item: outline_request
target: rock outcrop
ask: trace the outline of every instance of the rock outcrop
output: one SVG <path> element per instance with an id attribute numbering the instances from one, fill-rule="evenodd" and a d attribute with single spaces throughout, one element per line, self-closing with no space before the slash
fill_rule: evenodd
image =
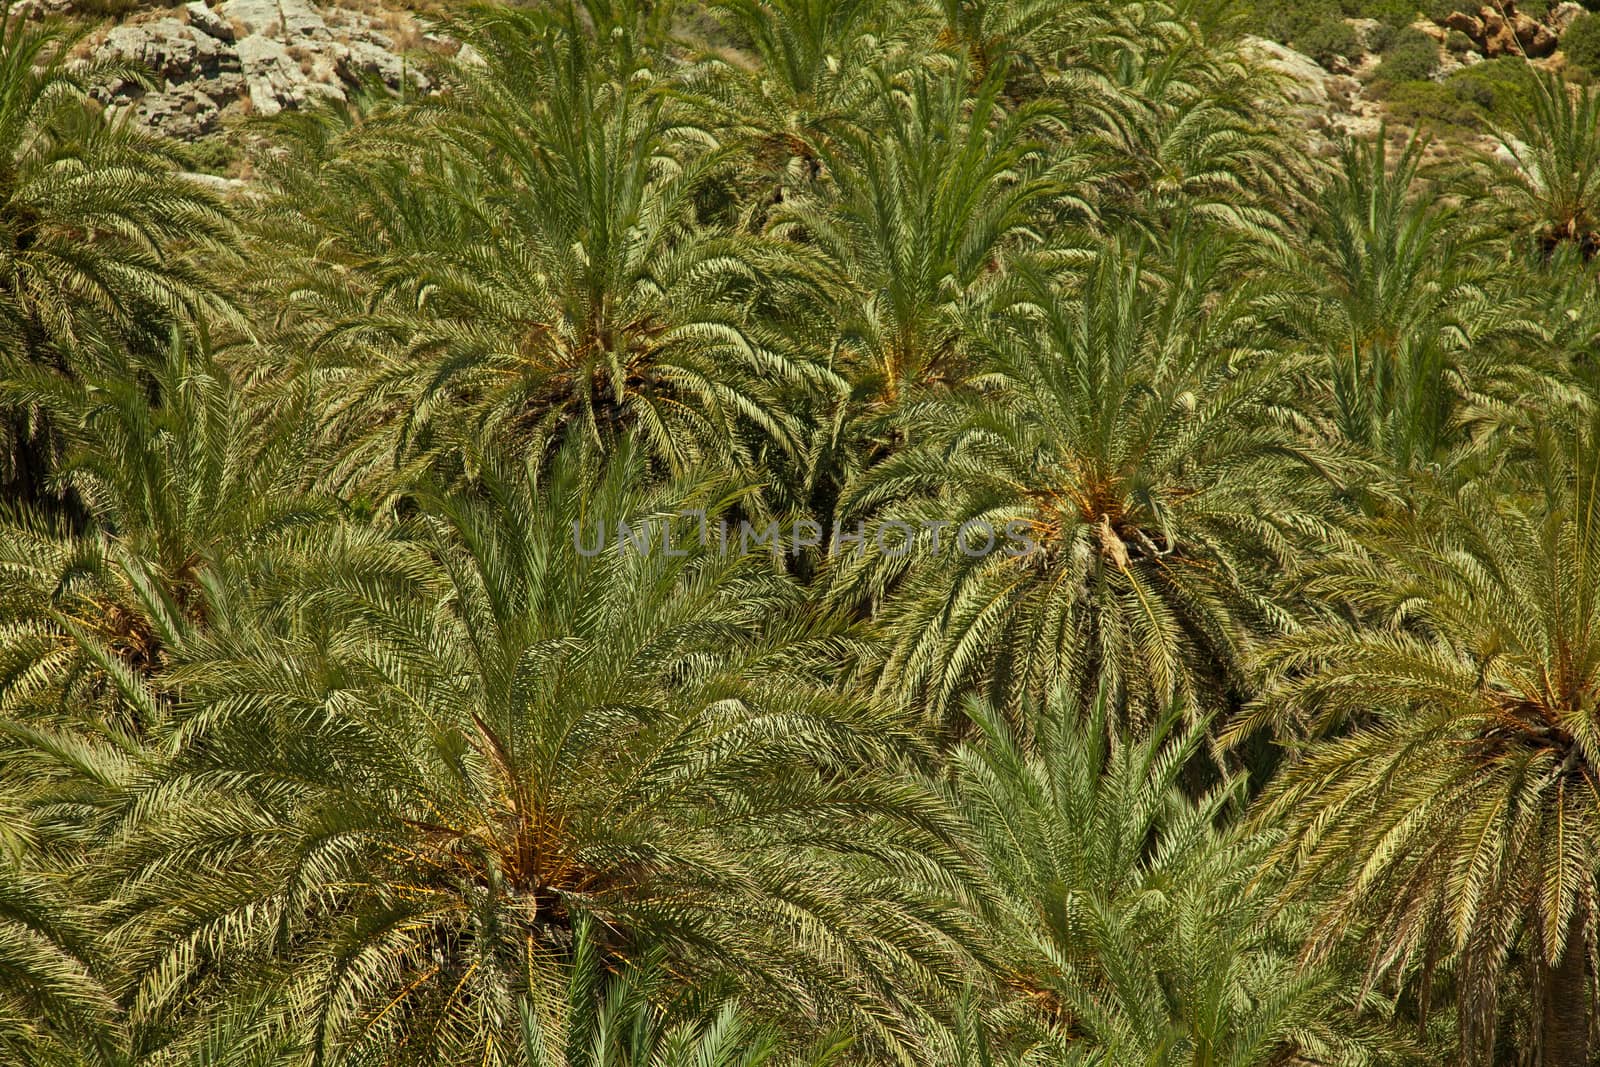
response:
<path id="1" fill-rule="evenodd" d="M 1559 38 L 1585 10 L 1583 6 L 1570 0 L 1563 1 L 1550 9 L 1545 22 Z"/>
<path id="2" fill-rule="evenodd" d="M 1262 67 L 1280 74 L 1286 99 L 1308 132 L 1312 151 L 1326 151 L 1340 135 L 1361 138 L 1377 135 L 1389 115 L 1383 102 L 1394 85 L 1381 79 L 1387 57 L 1376 50 L 1382 42 L 1393 39 L 1393 31 L 1372 19 L 1345 19 L 1360 49 L 1356 55 L 1329 57 L 1326 68 L 1308 56 L 1283 45 L 1258 38 L 1245 38 L 1245 49 Z M 1562 36 L 1585 9 L 1570 0 L 1540 10 L 1540 18 L 1518 9 L 1515 0 L 1468 0 L 1460 8 L 1434 20 L 1420 17 L 1409 26 L 1410 33 L 1429 39 L 1438 56 L 1430 77 L 1438 81 L 1488 58 L 1523 57 L 1544 69 L 1559 70 L 1564 60 L 1558 50 Z M 1396 134 L 1405 133 L 1405 121 L 1395 124 Z"/>
<path id="3" fill-rule="evenodd" d="M 1283 45 L 1257 37 L 1246 37 L 1243 41 L 1243 50 L 1262 67 L 1278 75 L 1283 93 L 1305 128 L 1313 151 L 1323 154 L 1333 150 L 1334 139 L 1342 137 L 1364 138 L 1374 136 L 1382 126 L 1381 110 L 1376 103 L 1363 97 L 1361 81 L 1348 75 L 1330 73 L 1309 57 Z"/>
<path id="4" fill-rule="evenodd" d="M 1574 4 L 1562 4 L 1546 13 L 1544 21 L 1517 10 L 1514 3 L 1485 3 L 1473 9 L 1452 11 L 1442 19 L 1441 29 L 1459 31 L 1471 40 L 1474 50 L 1485 57 L 1522 56 L 1532 59 L 1543 58 L 1552 54 L 1558 46 L 1560 35 L 1582 9 Z"/>
<path id="5" fill-rule="evenodd" d="M 136 119 L 154 130 L 188 141 L 214 132 L 228 113 L 272 114 L 305 106 L 319 98 L 342 99 L 353 87 L 373 79 L 391 89 L 428 87 L 426 78 L 406 61 L 393 35 L 385 29 L 403 15 L 384 23 L 364 11 L 298 0 L 194 0 L 170 12 L 125 22 L 108 31 L 96 50 L 105 58 L 138 64 L 152 76 L 154 87 L 129 80 L 111 87 L 105 101 L 110 107 L 131 109 Z"/>

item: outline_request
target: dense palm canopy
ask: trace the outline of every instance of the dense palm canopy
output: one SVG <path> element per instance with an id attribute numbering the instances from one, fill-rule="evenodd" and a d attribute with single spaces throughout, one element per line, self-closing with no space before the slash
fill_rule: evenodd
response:
<path id="1" fill-rule="evenodd" d="M 1544 997 L 1546 1015 L 1563 1023 L 1543 1039 L 1586 1046 L 1587 961 L 1595 938 L 1596 819 L 1600 819 L 1600 780 L 1594 766 L 1600 674 L 1600 544 L 1600 454 L 1588 427 L 1578 434 L 1538 434 L 1528 488 L 1516 493 L 1493 481 L 1430 500 L 1427 521 L 1410 514 L 1374 524 L 1362 552 L 1309 572 L 1306 583 L 1320 598 L 1352 606 L 1363 625 L 1331 620 L 1284 641 L 1273 653 L 1276 681 L 1261 698 L 1262 713 L 1305 715 L 1319 735 L 1354 715 L 1365 728 L 1317 742 L 1279 784 L 1266 811 L 1285 813 L 1292 834 L 1284 846 L 1304 863 L 1298 879 L 1331 892 L 1320 939 L 1354 924 L 1371 930 L 1373 975 L 1404 974 L 1408 962 L 1423 958 L 1453 965 L 1464 1042 L 1470 1053 L 1487 1055 L 1503 971 L 1521 967 Z"/>
<path id="2" fill-rule="evenodd" d="M 91 92 L 121 71 L 71 57 L 83 34 L 56 25 L 31 23 L 8 3 L 0 7 L 0 327 L 0 366 L 9 378 L 46 368 L 64 374 L 103 347 L 137 349 L 164 335 L 163 317 L 217 307 L 216 292 L 199 270 L 194 255 L 227 229 L 219 206 L 179 174 L 159 143 L 122 122 L 108 120 L 89 102 Z M 0 393 L 0 478 L 11 496 L 41 496 L 52 444 L 45 415 L 21 398 Z"/>
<path id="3" fill-rule="evenodd" d="M 718 499 L 715 486 L 634 493 L 639 464 L 624 453 L 593 482 L 580 453 L 567 452 L 541 478 L 529 464 L 486 476 L 475 501 L 419 492 L 418 514 L 392 535 L 320 545 L 325 574 L 300 578 L 272 611 L 273 652 L 220 633 L 177 667 L 184 684 L 159 767 L 129 795 L 121 910 L 138 917 L 143 996 L 153 1004 L 177 999 L 217 951 L 269 957 L 287 939 L 300 945 L 287 965 L 314 994 L 319 1046 L 376 1044 L 425 1063 L 464 1047 L 476 1062 L 510 1062 L 532 955 L 568 946 L 580 915 L 607 952 L 665 951 L 676 973 L 751 985 L 753 997 L 800 1004 L 816 1015 L 855 1010 L 889 1034 L 897 984 L 938 980 L 962 954 L 962 921 L 907 875 L 918 869 L 932 888 L 961 863 L 944 840 L 939 809 L 894 769 L 917 744 L 892 715 L 822 685 L 850 638 L 799 617 L 796 593 L 769 561 L 682 547 L 682 557 L 631 548 L 616 523 L 647 536 L 660 517 Z M 437 1019 L 425 1045 L 403 1025 L 417 1015 Z M 604 552 L 589 525 L 591 515 L 613 523 Z"/>
<path id="4" fill-rule="evenodd" d="M 977 683 L 1008 707 L 1070 679 L 1085 692 L 1104 686 L 1124 720 L 1147 722 L 1176 699 L 1243 691 L 1243 660 L 1254 637 L 1289 623 L 1289 613 L 1262 578 L 1292 555 L 1297 534 L 1315 529 L 1333 470 L 1291 434 L 1275 404 L 1294 365 L 1272 350 L 1251 291 L 1224 285 L 1237 263 L 1227 245 L 1198 236 L 1184 260 L 1169 267 L 1111 245 L 1066 286 L 1034 273 L 1027 279 L 1010 314 L 972 336 L 977 357 L 968 390 L 927 406 L 921 439 L 861 480 L 849 501 L 925 532 L 916 543 L 841 561 L 839 588 L 887 596 L 885 688 L 921 703 L 942 719 L 963 691 Z M 1015 542 L 987 552 L 987 530 L 1024 531 L 1030 551 Z"/>
<path id="5" fill-rule="evenodd" d="M 83 61 L 79 30 L 8 12 L 0 28 L 0 1060 L 44 1067 L 1180 1067 L 1474 1063 L 1592 1067 L 1600 998 L 1600 383 L 1595 364 L 1600 105 L 1594 89 L 1540 76 L 1498 153 L 1432 164 L 1424 143 L 1392 134 L 1315 153 L 1232 6 L 1176 0 L 597 0 L 452 9 L 435 28 L 469 48 L 426 59 L 432 92 L 362 93 L 255 123 L 246 189 L 224 202 L 181 173 L 170 150 L 99 106 L 100 87 L 138 74 Z"/>
<path id="6" fill-rule="evenodd" d="M 1108 702 L 1101 696 L 1086 713 L 1073 695 L 1063 689 L 1034 713 L 1034 738 L 1024 743 L 990 707 L 972 708 L 982 738 L 952 753 L 957 806 L 970 820 L 1004 903 L 994 932 L 1010 956 L 1005 979 L 1024 993 L 1038 1023 L 1069 1021 L 1082 1046 L 1109 1063 L 1274 1063 L 1291 1053 L 1324 1063 L 1360 1063 L 1381 1052 L 1339 995 L 1333 968 L 1297 966 L 1289 921 L 1267 915 L 1269 900 L 1249 885 L 1271 841 L 1265 836 L 1218 828 L 1228 810 L 1242 799 L 1241 783 L 1222 782 L 1188 797 L 1180 779 L 1204 741 L 1204 723 L 1180 727 L 1176 708 L 1135 743 L 1112 748 L 1107 739 Z"/>

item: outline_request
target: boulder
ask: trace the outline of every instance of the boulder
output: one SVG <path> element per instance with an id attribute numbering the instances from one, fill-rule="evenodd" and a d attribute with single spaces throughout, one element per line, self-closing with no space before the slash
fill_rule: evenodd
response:
<path id="1" fill-rule="evenodd" d="M 263 116 L 303 106 L 321 96 L 343 99 L 348 86 L 376 80 L 391 89 L 430 87 L 426 75 L 398 54 L 396 39 L 383 31 L 394 28 L 392 12 L 374 10 L 368 0 L 157 0 L 150 0 L 150 6 L 170 6 L 171 12 L 140 13 L 111 29 L 84 63 L 97 59 L 138 65 L 152 74 L 157 85 L 131 82 L 106 86 L 95 95 L 104 105 L 130 111 L 134 119 L 154 131 L 187 140 L 218 130 L 226 116 L 247 106 Z M 448 54 L 459 47 L 457 41 L 425 40 L 435 53 Z M 70 4 L 72 0 L 16 0 L 20 4 Z"/>
<path id="2" fill-rule="evenodd" d="M 194 83 L 196 88 L 224 105 L 238 99 L 244 98 L 246 94 L 246 83 L 242 73 L 237 71 L 223 70 L 211 78 Z"/>
<path id="3" fill-rule="evenodd" d="M 1279 75 L 1283 96 L 1307 133 L 1310 151 L 1319 156 L 1336 154 L 1338 137 L 1364 138 L 1375 135 L 1383 123 L 1381 110 L 1377 104 L 1364 98 L 1360 81 L 1352 77 L 1331 74 L 1305 55 L 1277 43 L 1247 36 L 1242 42 L 1244 53 L 1266 69 Z"/>
<path id="4" fill-rule="evenodd" d="M 1558 43 L 1557 35 L 1547 26 L 1525 14 L 1519 12 L 1512 15 L 1512 25 L 1516 40 L 1530 58 L 1541 58 L 1554 52 Z"/>
<path id="5" fill-rule="evenodd" d="M 1438 43 L 1443 44 L 1448 36 L 1448 29 L 1428 19 L 1419 19 L 1411 24 L 1410 28 L 1418 31 L 1429 37 Z"/>
<path id="6" fill-rule="evenodd" d="M 1489 6 L 1482 6 L 1479 11 L 1479 17 L 1484 26 L 1482 48 L 1485 54 L 1491 58 L 1517 54 L 1518 44 L 1514 28 L 1498 10 Z"/>
<path id="7" fill-rule="evenodd" d="M 1445 17 L 1443 24 L 1448 30 L 1455 30 L 1464 34 L 1475 42 L 1481 44 L 1485 37 L 1485 26 L 1483 20 L 1477 16 L 1458 11 L 1450 14 Z"/>
<path id="8" fill-rule="evenodd" d="M 221 196 L 232 196 L 246 191 L 247 187 L 246 183 L 239 179 L 197 172 L 187 171 L 181 173 L 181 177 L 195 185 Z"/>
<path id="9" fill-rule="evenodd" d="M 204 92 L 190 89 L 180 91 L 147 93 L 134 102 L 134 116 L 144 125 L 152 130 L 180 139 L 191 140 L 212 132 L 218 125 L 221 109 L 217 102 Z"/>
<path id="10" fill-rule="evenodd" d="M 1358 42 L 1363 50 L 1371 51 L 1376 34 L 1380 31 L 1383 25 L 1379 20 L 1368 18 L 1351 18 L 1344 20 L 1355 33 Z"/>
<path id="11" fill-rule="evenodd" d="M 1242 42 L 1243 48 L 1263 66 L 1281 76 L 1285 97 L 1292 103 L 1315 107 L 1326 107 L 1329 102 L 1327 82 L 1329 77 L 1327 72 L 1311 58 L 1285 46 L 1265 39 L 1246 36 Z"/>
<path id="12" fill-rule="evenodd" d="M 352 40 L 347 45 L 337 46 L 337 72 L 342 79 L 352 84 L 358 84 L 375 77 L 390 89 L 399 90 L 408 80 L 413 87 L 422 88 L 427 84 L 424 76 L 406 64 L 402 57 L 370 41 Z"/>
<path id="13" fill-rule="evenodd" d="M 74 0 L 19 0 L 12 4 L 11 10 L 29 19 L 36 20 L 69 14 L 73 11 Z"/>
<path id="14" fill-rule="evenodd" d="M 203 33 L 220 41 L 231 43 L 234 39 L 234 31 L 231 24 L 223 17 L 209 8 L 202 0 L 194 0 L 185 6 L 184 11 L 187 16 L 189 25 Z"/>
<path id="15" fill-rule="evenodd" d="M 1526 157 L 1528 150 L 1528 146 L 1515 138 L 1510 138 L 1506 141 L 1497 143 L 1493 151 L 1493 157 L 1495 161 L 1505 167 L 1516 170 L 1523 169 L 1520 161 Z"/>

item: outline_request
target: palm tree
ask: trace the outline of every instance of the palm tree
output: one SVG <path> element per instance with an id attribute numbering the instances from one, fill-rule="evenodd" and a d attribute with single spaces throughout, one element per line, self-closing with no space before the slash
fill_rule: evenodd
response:
<path id="1" fill-rule="evenodd" d="M 1346 145 L 1332 181 L 1321 191 L 1304 251 L 1289 263 L 1301 280 L 1285 292 L 1282 313 L 1291 330 L 1327 360 L 1307 407 L 1329 438 L 1358 447 L 1402 472 L 1433 464 L 1462 465 L 1472 457 L 1485 425 L 1497 421 L 1497 407 L 1539 389 L 1536 349 L 1522 342 L 1540 342 L 1544 332 L 1521 313 L 1521 294 L 1493 283 L 1504 267 L 1479 254 L 1482 237 L 1418 178 L 1422 145 L 1415 139 L 1392 161 L 1384 137 L 1368 145 Z"/>
<path id="2" fill-rule="evenodd" d="M 1049 1032 L 1035 1026 L 1016 1026 L 1017 1012 L 1012 1005 L 992 1003 L 993 997 L 975 985 L 969 985 L 960 998 L 950 1005 L 938 1004 L 938 1016 L 926 1019 L 919 1028 L 917 1062 L 950 1067 L 1099 1067 L 1106 1062 L 1096 1051 L 1069 1034 Z"/>
<path id="3" fill-rule="evenodd" d="M 1008 110 L 999 99 L 1002 77 L 997 71 L 969 98 L 966 68 L 930 66 L 895 74 L 892 68 L 876 71 L 885 113 L 875 121 L 841 133 L 821 152 L 827 182 L 774 207 L 772 233 L 820 256 L 820 299 L 788 308 L 785 330 L 845 380 L 830 392 L 813 392 L 799 409 L 809 430 L 794 459 L 782 455 L 768 461 L 780 500 L 829 526 L 843 486 L 900 447 L 910 428 L 904 413 L 925 393 L 942 391 L 966 376 L 968 326 L 1006 302 L 1011 258 L 1044 244 L 1039 224 L 1058 187 L 1037 132 L 1049 120 L 1046 106 L 1032 103 Z"/>
<path id="4" fill-rule="evenodd" d="M 1498 171 L 1493 187 L 1506 213 L 1517 219 L 1547 253 L 1565 242 L 1576 246 L 1588 257 L 1600 247 L 1600 92 L 1591 86 L 1572 89 L 1561 76 L 1539 70 L 1531 75 L 1532 92 L 1528 94 L 1529 107 L 1514 109 L 1511 125 L 1495 131 L 1497 140 L 1515 165 Z"/>
<path id="5" fill-rule="evenodd" d="M 693 521 L 667 526 L 683 508 L 705 507 L 712 523 L 729 487 L 702 483 L 640 494 L 642 449 L 621 450 L 601 474 L 572 447 L 547 473 L 534 460 L 487 474 L 469 495 L 418 494 L 416 518 L 399 529 L 341 530 L 272 596 L 283 619 L 264 634 L 219 633 L 179 668 L 185 690 L 141 787 L 130 792 L 126 846 L 104 860 L 126 880 L 103 887 L 121 935 L 137 947 L 138 1020 L 157 1018 L 219 982 L 250 979 L 257 960 L 283 968 L 321 1056 L 372 1054 L 393 1062 L 515 1062 L 519 998 L 536 994 L 533 957 L 571 950 L 574 926 L 587 914 L 612 960 L 658 950 L 683 981 L 729 981 L 766 1010 L 780 1004 L 798 1028 L 851 1018 L 870 1044 L 896 1044 L 898 1003 L 951 977 L 967 935 L 950 902 L 926 887 L 964 878 L 938 805 L 894 769 L 922 746 L 893 715 L 823 687 L 853 647 L 849 635 L 810 621 L 771 561 L 701 543 Z"/>
<path id="6" fill-rule="evenodd" d="M 833 190 L 787 205 L 774 216 L 776 232 L 820 247 L 834 266 L 830 313 L 843 336 L 837 361 L 863 401 L 890 410 L 907 391 L 961 378 L 961 319 L 988 309 L 1008 255 L 1043 242 L 1033 225 L 1053 188 L 1036 130 L 1047 112 L 1035 104 L 1007 110 L 999 99 L 999 78 L 989 78 L 969 100 L 966 67 L 938 71 L 914 70 L 896 81 L 884 73 L 878 89 L 889 99 L 881 124 L 838 138 L 839 148 L 822 156 Z"/>
<path id="7" fill-rule="evenodd" d="M 1069 680 L 1087 694 L 1104 686 L 1126 721 L 1144 721 L 1178 699 L 1245 690 L 1244 662 L 1255 640 L 1291 624 L 1268 579 L 1293 553 L 1294 531 L 1318 529 L 1328 461 L 1302 450 L 1273 408 L 1287 366 L 1265 347 L 1269 339 L 1251 313 L 1251 293 L 1221 288 L 1230 262 L 1219 246 L 1192 247 L 1191 258 L 1160 278 L 1157 264 L 1114 247 L 1098 258 L 1074 292 L 1036 278 L 1025 308 L 985 340 L 987 358 L 971 390 L 932 407 L 919 444 L 859 483 L 846 501 L 846 513 L 905 523 L 918 534 L 911 544 L 885 543 L 837 555 L 833 596 L 842 602 L 886 599 L 881 623 L 888 646 L 880 687 L 925 707 L 933 724 L 949 729 L 962 690 L 976 685 L 1011 710 Z M 984 531 L 1008 533 L 992 551 L 969 551 Z M 955 533 L 971 528 L 964 550 Z"/>
<path id="8" fill-rule="evenodd" d="M 0 852 L 0 1053 L 12 1062 L 34 1064 L 104 1063 L 120 1045 L 116 1006 L 97 972 L 92 934 L 71 914 L 53 879 L 20 867 L 10 852 Z"/>
<path id="9" fill-rule="evenodd" d="M 707 114 L 708 124 L 743 144 L 745 158 L 736 177 L 752 184 L 743 199 L 756 213 L 751 223 L 760 228 L 772 206 L 804 193 L 823 176 L 823 158 L 838 136 L 871 120 L 880 84 L 872 75 L 872 69 L 918 53 L 896 41 L 894 22 L 882 0 L 721 0 L 712 8 L 733 31 L 747 40 L 757 62 L 752 65 L 723 51 L 712 51 L 681 79 L 686 97 Z"/>
<path id="10" fill-rule="evenodd" d="M 1097 32 L 1076 34 L 1061 45 L 1075 57 L 1045 79 L 1049 91 L 1069 99 L 1076 129 L 1085 129 L 1097 161 L 1095 212 L 1109 227 L 1146 232 L 1157 240 L 1182 232 L 1192 220 L 1247 236 L 1264 253 L 1283 246 L 1287 218 L 1305 211 L 1301 190 L 1311 169 L 1281 128 L 1281 90 L 1255 65 L 1247 49 L 1202 25 L 1205 5 L 1140 4 L 1116 5 Z"/>
<path id="11" fill-rule="evenodd" d="M 40 1067 L 1323 1067 L 1510 1059 L 1513 1045 L 1561 1066 L 1586 1061 L 1599 987 L 1599 566 L 1588 546 L 1600 487 L 1594 196 L 1600 93 L 1542 79 L 1527 115 L 1500 136 L 1521 167 L 1424 168 L 1423 146 L 1359 145 L 1317 161 L 1246 38 L 1250 6 L 1191 0 L 579 0 L 436 8 L 425 87 L 356 92 L 232 130 L 247 188 L 224 209 L 177 170 L 210 146 L 163 146 L 99 103 L 113 77 L 91 38 L 0 4 L 0 1061 Z"/>
<path id="12" fill-rule="evenodd" d="M 637 432 L 666 470 L 680 472 L 703 459 L 750 465 L 753 442 L 789 448 L 796 432 L 778 399 L 829 380 L 754 313 L 759 300 L 801 283 L 775 243 L 739 234 L 710 201 L 711 183 L 731 157 L 708 131 L 695 127 L 647 69 L 609 70 L 583 31 L 534 12 L 495 9 L 457 27 L 483 63 L 458 65 L 445 109 L 386 115 L 333 140 L 346 154 L 321 165 L 316 227 L 293 229 L 279 220 L 305 213 L 302 182 L 284 188 L 262 230 L 290 240 L 276 285 L 293 287 L 296 315 L 320 319 L 318 375 L 334 375 L 327 420 L 344 446 L 346 478 L 380 478 L 398 462 L 426 466 L 442 455 L 470 468 L 480 440 L 540 456 L 574 434 L 604 445 Z"/>
<path id="13" fill-rule="evenodd" d="M 212 357 L 204 336 L 189 341 L 175 333 L 166 352 L 154 360 L 109 371 L 83 370 L 72 380 L 41 368 L 19 370 L 5 386 L 5 394 L 48 414 L 61 445 L 61 458 L 52 485 L 69 489 L 89 518 L 81 526 L 26 509 L 0 516 L 0 714 L 35 722 L 59 720 L 58 711 L 71 709 L 67 718 L 137 735 L 161 722 L 171 695 L 161 678 L 179 649 L 212 626 L 225 626 L 247 581 L 252 558 L 292 538 L 297 528 L 329 518 L 332 506 L 301 494 L 306 478 L 304 457 L 280 419 L 263 418 Z"/>
<path id="14" fill-rule="evenodd" d="M 1001 902 L 992 933 L 1004 947 L 1006 985 L 1044 1027 L 1070 1039 L 1068 1047 L 1106 1064 L 1268 1065 L 1287 1062 L 1366 1063 L 1381 1048 L 1340 996 L 1336 973 L 1328 967 L 1301 969 L 1268 894 L 1254 880 L 1270 838 L 1217 829 L 1242 798 L 1241 782 L 1223 782 L 1191 799 L 1180 784 L 1205 742 L 1203 722 L 1180 728 L 1177 712 L 1164 717 L 1149 733 L 1112 743 L 1107 736 L 1113 709 L 1103 694 L 1086 709 L 1069 690 L 1060 690 L 1029 714 L 1026 741 L 994 707 L 973 701 L 967 708 L 982 735 L 951 753 L 954 801 L 970 822 Z"/>
<path id="15" fill-rule="evenodd" d="M 165 334 L 167 316 L 209 302 L 212 295 L 183 249 L 202 247 L 225 231 L 224 217 L 216 202 L 181 176 L 157 142 L 127 124 L 106 118 L 90 98 L 91 91 L 112 76 L 136 76 L 100 62 L 71 59 L 83 34 L 54 21 L 32 22 L 8 0 L 0 6 L 0 377 L 24 368 L 45 366 L 65 372 L 82 350 L 101 344 L 146 343 Z M 0 425 L 0 482 L 9 498 L 35 499 L 43 489 L 53 445 L 39 411 L 7 404 Z"/>
<path id="16" fill-rule="evenodd" d="M 940 0 L 935 7 L 942 23 L 939 43 L 958 51 L 980 79 L 1014 59 L 1023 70 L 1044 66 L 1044 57 L 1068 41 L 1079 43 L 1104 25 L 1104 14 L 1099 5 L 1072 2 L 1051 4 L 1034 0 Z"/>
<path id="17" fill-rule="evenodd" d="M 1453 967 L 1463 1060 L 1483 1062 L 1493 1044 L 1500 993 L 1515 973 L 1536 993 L 1530 1039 L 1548 1065 L 1586 1064 L 1595 991 L 1588 976 L 1595 940 L 1600 783 L 1594 764 L 1600 639 L 1600 554 L 1594 542 L 1600 470 L 1593 428 L 1578 433 L 1540 430 L 1528 480 L 1488 480 L 1421 498 L 1417 509 L 1362 528 L 1359 548 L 1307 573 L 1306 591 L 1329 606 L 1329 621 L 1288 638 L 1272 654 L 1276 682 L 1234 732 L 1239 737 L 1261 723 L 1297 721 L 1317 734 L 1350 725 L 1310 747 L 1274 788 L 1260 817 L 1288 827 L 1277 858 L 1299 868 L 1288 891 L 1315 896 L 1325 909 L 1313 944 L 1324 949 L 1356 930 L 1370 947 L 1371 979 L 1416 980 L 1424 1006 L 1439 968 Z"/>
<path id="18" fill-rule="evenodd" d="M 732 1000 L 696 1019 L 693 996 L 672 990 L 657 960 L 647 959 L 632 964 L 619 973 L 608 973 L 593 922 L 582 918 L 575 927 L 570 960 L 543 962 L 565 975 L 553 975 L 554 997 L 535 987 L 536 999 L 522 1002 L 520 1016 L 524 1060 L 531 1067 L 778 1067 L 779 1063 L 801 1067 L 801 1060 L 783 1054 L 777 1033 L 750 1024 Z M 827 1067 L 844 1048 L 841 1042 L 826 1042 L 804 1058 L 804 1067 Z M 676 995 L 678 1003 L 664 1003 L 664 998 Z"/>

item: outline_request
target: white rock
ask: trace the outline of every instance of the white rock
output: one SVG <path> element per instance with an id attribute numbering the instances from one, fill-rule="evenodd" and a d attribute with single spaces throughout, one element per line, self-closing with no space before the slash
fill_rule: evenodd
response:
<path id="1" fill-rule="evenodd" d="M 228 49 L 223 42 L 175 19 L 165 18 L 146 23 L 120 25 L 110 30 L 100 50 L 117 59 L 138 63 L 158 78 L 180 81 L 209 76 L 232 64 Z"/>
<path id="2" fill-rule="evenodd" d="M 1241 39 L 1241 48 L 1265 67 L 1281 76 L 1285 96 L 1292 102 L 1310 106 L 1325 107 L 1329 101 L 1327 83 L 1329 74 L 1311 58 L 1278 43 L 1252 36 L 1247 36 Z"/>
<path id="3" fill-rule="evenodd" d="M 400 57 L 374 44 L 363 41 L 352 41 L 346 46 L 341 47 L 338 58 L 340 75 L 348 81 L 359 82 L 370 76 L 375 76 L 390 88 L 398 88 L 402 83 L 405 66 Z"/>
<path id="4" fill-rule="evenodd" d="M 1324 132 L 1332 135 L 1365 138 L 1375 135 L 1382 125 L 1381 108 L 1363 96 L 1361 81 L 1354 77 L 1328 72 L 1307 56 L 1271 41 L 1247 37 L 1242 43 L 1244 53 L 1267 70 L 1277 75 L 1285 98 L 1304 129 L 1311 131 L 1308 145 L 1314 154 L 1327 155 L 1337 151 L 1337 146 L 1323 136 Z"/>
<path id="5" fill-rule="evenodd" d="M 343 98 L 347 86 L 376 78 L 393 91 L 405 85 L 425 90 L 430 86 L 425 74 L 404 61 L 379 19 L 351 0 L 168 0 L 179 15 L 114 26 L 98 47 L 93 58 L 137 63 L 155 75 L 157 88 L 129 82 L 105 87 L 96 98 L 150 128 L 188 140 L 213 131 L 247 99 L 257 114 L 268 115 L 303 106 L 319 96 Z M 71 0 L 18 0 L 23 3 L 56 4 Z M 329 28 L 330 23 L 340 26 L 338 38 Z"/>
<path id="6" fill-rule="evenodd" d="M 226 0 L 218 9 L 220 16 L 243 26 L 247 35 L 268 34 L 288 42 L 309 37 L 326 38 L 331 36 L 325 21 L 315 7 L 306 0 Z"/>
<path id="7" fill-rule="evenodd" d="M 235 33 L 230 23 L 219 14 L 211 10 L 203 0 L 194 0 L 184 8 L 189 24 L 209 36 L 225 42 L 233 42 Z"/>
<path id="8" fill-rule="evenodd" d="M 1362 49 L 1371 52 L 1375 36 L 1384 25 L 1380 20 L 1371 18 L 1348 18 L 1344 20 L 1354 31 Z"/>
<path id="9" fill-rule="evenodd" d="M 197 172 L 187 172 L 180 172 L 183 178 L 198 186 L 224 196 L 240 192 L 246 188 L 246 183 L 239 179 Z"/>
<path id="10" fill-rule="evenodd" d="M 191 140 L 202 136 L 216 129 L 220 115 L 220 106 L 208 94 L 197 90 L 181 90 L 176 92 L 145 95 L 135 106 L 135 116 L 149 128 L 180 139 Z"/>
<path id="11" fill-rule="evenodd" d="M 253 33 L 239 40 L 237 48 L 241 66 L 252 107 L 259 114 L 271 116 L 286 108 L 298 107 L 317 94 L 343 98 L 343 91 L 339 86 L 316 80 L 304 70 L 281 41 Z"/>
<path id="12" fill-rule="evenodd" d="M 1508 140 L 1497 144 L 1493 152 L 1493 157 L 1498 163 L 1513 169 L 1521 170 L 1522 166 L 1519 161 L 1519 157 L 1525 157 L 1528 152 L 1528 146 L 1516 138 L 1509 138 Z"/>
<path id="13" fill-rule="evenodd" d="M 1583 6 L 1570 0 L 1565 0 L 1552 8 L 1546 16 L 1545 22 L 1558 36 L 1564 34 L 1571 25 L 1585 10 Z"/>

